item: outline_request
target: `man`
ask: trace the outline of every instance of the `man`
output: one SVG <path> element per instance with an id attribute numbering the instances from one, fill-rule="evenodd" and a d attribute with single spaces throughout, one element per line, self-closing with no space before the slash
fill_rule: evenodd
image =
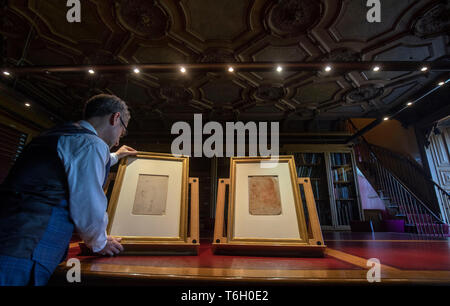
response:
<path id="1" fill-rule="evenodd" d="M 125 156 L 138 154 L 135 150 L 124 145 L 115 153 L 110 154 L 110 148 L 119 145 L 119 139 L 125 135 L 130 115 L 126 103 L 115 96 L 107 95 L 97 95 L 87 101 L 84 111 L 84 120 L 77 123 L 68 123 L 48 131 L 33 139 L 26 147 L 0 188 L 0 285 L 45 285 L 59 263 L 65 259 L 74 228 L 92 251 L 104 255 L 112 255 L 120 253 L 123 249 L 120 240 L 106 235 L 108 219 L 106 212 L 107 202 L 102 186 L 105 182 L 109 171 L 109 167 Z"/>

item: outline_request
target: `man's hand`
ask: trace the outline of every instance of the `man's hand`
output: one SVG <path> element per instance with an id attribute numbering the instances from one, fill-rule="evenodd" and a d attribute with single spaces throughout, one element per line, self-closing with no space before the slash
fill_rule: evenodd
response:
<path id="1" fill-rule="evenodd" d="M 116 238 L 111 236 L 107 236 L 107 243 L 105 247 L 100 251 L 98 253 L 102 255 L 106 255 L 113 256 L 117 254 L 118 254 L 124 250 L 123 246 L 120 244 L 121 238 Z"/>
<path id="2" fill-rule="evenodd" d="M 136 150 L 128 146 L 124 145 L 120 147 L 115 153 L 119 159 L 120 159 L 126 156 L 132 155 L 136 155 L 139 153 Z"/>

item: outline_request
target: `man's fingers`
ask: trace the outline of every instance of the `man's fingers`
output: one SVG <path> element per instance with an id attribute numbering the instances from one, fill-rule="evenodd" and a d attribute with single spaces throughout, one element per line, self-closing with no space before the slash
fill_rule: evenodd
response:
<path id="1" fill-rule="evenodd" d="M 108 249 L 112 250 L 115 254 L 117 254 L 123 251 L 124 249 L 122 245 L 118 242 L 115 240 L 114 240 L 108 245 Z"/>
<path id="2" fill-rule="evenodd" d="M 125 148 L 131 151 L 135 152 L 136 150 L 131 147 L 125 145 Z"/>
<path id="3" fill-rule="evenodd" d="M 123 238 L 119 237 L 107 236 L 107 240 L 110 241 L 120 242 L 122 239 Z"/>
<path id="4" fill-rule="evenodd" d="M 112 255 L 116 254 L 119 254 L 120 252 L 120 250 L 115 246 L 111 246 L 111 252 L 114 254 Z"/>
<path id="5" fill-rule="evenodd" d="M 119 243 L 115 243 L 114 245 L 121 253 L 124 249 L 124 247 Z"/>
<path id="6" fill-rule="evenodd" d="M 124 248 L 123 247 L 118 241 L 113 241 L 111 245 L 118 249 L 118 250 L 123 251 Z"/>
<path id="7" fill-rule="evenodd" d="M 125 147 L 127 153 L 134 154 L 132 153 L 136 153 L 138 152 L 134 149 L 128 146 L 124 146 L 124 149 Z"/>
<path id="8" fill-rule="evenodd" d="M 108 255 L 109 256 L 113 256 L 116 254 L 118 254 L 124 250 L 124 248 L 120 243 L 120 241 L 123 239 L 119 237 L 118 238 L 110 236 L 107 236 L 107 243 L 105 247 L 99 254 L 104 256 Z"/>
<path id="9" fill-rule="evenodd" d="M 100 253 L 105 256 L 114 256 L 116 254 L 120 253 L 120 251 L 118 249 L 113 246 L 109 246 L 103 253 Z"/>

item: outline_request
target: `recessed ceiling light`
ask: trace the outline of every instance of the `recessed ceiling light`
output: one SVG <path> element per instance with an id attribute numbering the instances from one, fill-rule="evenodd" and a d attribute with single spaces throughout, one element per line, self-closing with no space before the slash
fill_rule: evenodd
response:
<path id="1" fill-rule="evenodd" d="M 389 120 L 389 117 L 384 117 L 383 120 L 385 121 Z"/>
<path id="2" fill-rule="evenodd" d="M 428 67 L 425 66 L 421 68 L 422 73 L 423 72 L 428 70 Z"/>
<path id="3" fill-rule="evenodd" d="M 407 106 L 411 106 L 413 103 L 412 102 L 408 102 L 407 105 Z"/>
<path id="4" fill-rule="evenodd" d="M 94 74 L 96 72 L 92 69 L 90 69 L 87 71 L 91 74 Z"/>
<path id="5" fill-rule="evenodd" d="M 183 67 L 181 67 L 180 70 L 180 72 L 185 73 L 186 71 L 187 70 Z"/>
<path id="6" fill-rule="evenodd" d="M 373 71 L 377 72 L 378 70 L 379 72 L 380 68 L 379 66 L 375 66 L 374 68 L 373 66 Z"/>
<path id="7" fill-rule="evenodd" d="M 440 86 L 441 86 L 445 84 L 446 83 L 442 81 L 437 84 Z"/>
<path id="8" fill-rule="evenodd" d="M 325 71 L 329 72 L 329 70 L 330 72 L 332 68 L 331 67 L 331 66 L 326 66 L 325 69 Z"/>
<path id="9" fill-rule="evenodd" d="M 234 68 L 233 67 L 229 67 L 228 70 L 229 72 L 233 72 L 234 70 Z"/>
<path id="10" fill-rule="evenodd" d="M 138 68 L 134 68 L 133 72 L 134 70 L 134 74 L 135 72 L 136 74 L 140 73 L 140 70 Z"/>
<path id="11" fill-rule="evenodd" d="M 278 67 L 276 68 L 277 72 L 280 72 L 284 69 L 280 66 L 276 66 Z"/>
<path id="12" fill-rule="evenodd" d="M 32 105 L 29 103 L 25 103 L 26 108 L 27 107 L 30 107 Z"/>
<path id="13" fill-rule="evenodd" d="M 10 76 L 10 73 L 7 71 L 3 71 L 3 74 L 7 76 Z"/>

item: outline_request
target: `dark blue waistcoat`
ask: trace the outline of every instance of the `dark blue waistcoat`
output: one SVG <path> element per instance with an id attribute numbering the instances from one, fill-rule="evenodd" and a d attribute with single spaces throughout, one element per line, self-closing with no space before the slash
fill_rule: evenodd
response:
<path id="1" fill-rule="evenodd" d="M 68 204 L 69 194 L 65 169 L 57 151 L 59 137 L 77 134 L 96 134 L 76 123 L 68 123 L 48 131 L 33 139 L 25 148 L 0 188 L 0 254 L 15 257 L 36 260 L 52 272 L 65 256 L 74 229 L 74 225 L 70 218 Z M 110 162 L 106 166 L 106 172 L 108 175 Z"/>

